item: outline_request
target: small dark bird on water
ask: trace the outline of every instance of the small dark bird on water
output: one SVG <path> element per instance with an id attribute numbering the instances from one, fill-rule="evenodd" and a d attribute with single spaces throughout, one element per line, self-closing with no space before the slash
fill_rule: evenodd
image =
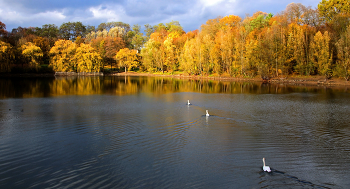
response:
<path id="1" fill-rule="evenodd" d="M 23 110 L 22 108 L 21 112 L 25 111 Z"/>
<path id="2" fill-rule="evenodd" d="M 11 111 L 11 109 L 8 110 Z"/>

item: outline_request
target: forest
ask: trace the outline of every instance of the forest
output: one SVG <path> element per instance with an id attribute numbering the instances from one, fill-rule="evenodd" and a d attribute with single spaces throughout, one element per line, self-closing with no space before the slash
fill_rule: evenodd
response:
<path id="1" fill-rule="evenodd" d="M 185 32 L 178 21 L 173 21 L 164 24 L 160 23 L 154 26 L 146 24 L 142 33 L 140 25 L 131 25 L 121 22 L 110 22 L 102 23 L 97 26 L 86 26 L 79 22 L 72 22 L 64 23 L 59 27 L 53 24 L 46 24 L 41 27 L 17 28 L 10 32 L 6 31 L 6 25 L 0 21 L 0 72 L 11 73 L 78 72 L 103 72 L 107 73 L 129 71 L 170 74 L 176 74 L 180 73 L 189 75 L 244 77 L 254 77 L 259 76 L 263 78 L 280 77 L 290 75 L 319 75 L 327 78 L 340 77 L 348 81 L 350 77 L 350 9 L 348 0 L 322 0 L 317 8 L 307 7 L 299 3 L 290 3 L 286 9 L 275 15 L 259 11 L 250 16 L 244 18 L 234 15 L 221 16 L 209 20 L 197 30 Z"/>

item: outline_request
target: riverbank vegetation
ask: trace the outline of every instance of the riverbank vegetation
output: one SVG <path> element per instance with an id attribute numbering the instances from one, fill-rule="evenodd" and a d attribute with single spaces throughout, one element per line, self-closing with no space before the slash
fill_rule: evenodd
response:
<path id="1" fill-rule="evenodd" d="M 244 18 L 232 15 L 211 19 L 201 26 L 199 30 L 185 32 L 178 21 L 173 21 L 165 24 L 161 23 L 153 26 L 147 24 L 143 34 L 139 25 L 132 26 L 122 22 L 114 22 L 102 23 L 96 28 L 92 26 L 85 26 L 80 22 L 72 22 L 64 23 L 59 27 L 49 24 L 34 28 L 25 28 L 19 27 L 7 33 L 5 23 L 0 22 L 0 72 L 10 72 L 34 70 L 69 72 L 88 72 L 121 70 L 137 70 L 141 72 L 180 73 L 187 75 L 245 77 L 261 76 L 264 80 L 273 77 L 284 77 L 290 75 L 310 76 L 339 77 L 350 80 L 350 9 L 346 0 L 322 0 L 316 9 L 297 3 L 290 3 L 285 10 L 275 15 L 262 12 L 258 12 Z"/>

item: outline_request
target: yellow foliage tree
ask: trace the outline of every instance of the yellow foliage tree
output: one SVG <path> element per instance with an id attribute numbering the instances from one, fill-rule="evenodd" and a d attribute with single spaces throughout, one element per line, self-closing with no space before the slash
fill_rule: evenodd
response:
<path id="1" fill-rule="evenodd" d="M 29 61 L 30 66 L 35 68 L 37 69 L 40 65 L 40 58 L 43 57 L 43 53 L 40 47 L 37 46 L 30 42 L 27 42 L 21 46 L 22 53 L 26 58 L 30 59 L 30 63 Z"/>
<path id="2" fill-rule="evenodd" d="M 137 50 L 131 50 L 127 48 L 124 48 L 120 50 L 119 51 L 116 55 L 116 59 L 119 60 L 119 66 L 125 68 L 125 72 L 127 72 L 127 70 L 131 70 L 132 68 L 137 67 L 138 62 L 137 59 Z"/>
<path id="3" fill-rule="evenodd" d="M 180 68 L 184 70 L 183 71 L 189 74 L 193 74 L 196 73 L 197 69 L 196 65 L 198 61 L 197 58 L 198 60 L 197 51 L 198 53 L 196 46 L 196 41 L 195 39 L 191 39 L 187 41 L 184 46 L 183 58 L 181 60 L 180 64 Z"/>
<path id="4" fill-rule="evenodd" d="M 350 26 L 348 26 L 346 32 L 343 33 L 337 43 L 335 44 L 337 48 L 338 61 L 337 62 L 337 71 L 339 76 L 343 77 L 348 81 L 350 77 Z"/>
<path id="5" fill-rule="evenodd" d="M 309 71 L 307 63 L 307 58 L 305 48 L 306 50 L 305 35 L 304 37 L 305 32 L 303 28 L 299 25 L 295 23 L 291 23 L 288 27 L 287 53 L 288 55 L 287 61 L 290 67 L 295 64 L 294 68 L 299 74 L 303 74 L 308 75 Z"/>
<path id="6" fill-rule="evenodd" d="M 76 48 L 76 44 L 69 40 L 60 40 L 56 41 L 54 46 L 52 47 L 50 51 L 51 59 L 50 65 L 53 69 L 54 71 L 59 72 L 71 72 L 76 70 L 76 62 L 74 58 L 75 58 Z"/>
<path id="7" fill-rule="evenodd" d="M 232 27 L 237 26 L 242 19 L 238 16 L 233 15 L 230 15 L 226 16 L 220 19 L 220 22 L 222 29 L 227 29 L 227 27 Z"/>
<path id="8" fill-rule="evenodd" d="M 327 78 L 330 76 L 331 72 L 332 52 L 331 54 L 330 47 L 330 37 L 327 31 L 323 34 L 319 31 L 320 32 L 317 32 L 311 44 L 312 59 L 311 60 L 317 68 L 319 73 L 322 75 L 326 76 Z"/>
<path id="9" fill-rule="evenodd" d="M 11 58 L 12 56 L 13 58 L 13 52 L 10 44 L 0 41 L 0 72 L 10 72 L 11 70 L 10 64 Z"/>
<path id="10" fill-rule="evenodd" d="M 149 41 L 145 43 L 145 44 L 141 51 L 141 55 L 143 59 L 143 65 L 145 66 L 145 70 L 147 70 L 151 72 L 155 70 L 155 55 L 157 47 L 157 42 L 152 39 L 149 39 Z"/>
<path id="11" fill-rule="evenodd" d="M 80 45 L 81 46 L 77 48 L 74 59 L 77 63 L 77 72 L 99 72 L 103 65 L 102 61 L 102 57 L 97 53 L 95 49 L 88 44 L 81 43 Z"/>
<path id="12" fill-rule="evenodd" d="M 173 39 L 172 37 L 168 37 L 163 43 L 164 47 L 165 58 L 166 57 L 164 62 L 167 67 L 174 71 L 175 69 L 176 71 L 177 67 L 176 62 L 177 64 L 176 55 L 176 47 L 173 43 Z"/>

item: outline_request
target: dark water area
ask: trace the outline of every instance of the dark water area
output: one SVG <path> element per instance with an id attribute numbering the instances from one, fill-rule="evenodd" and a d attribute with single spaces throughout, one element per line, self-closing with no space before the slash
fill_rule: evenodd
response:
<path id="1" fill-rule="evenodd" d="M 349 188 L 350 184 L 350 94 L 348 89 L 344 87 L 337 88 L 278 85 L 244 82 L 199 80 L 185 80 L 169 78 L 142 77 L 60 77 L 58 78 L 0 78 L 0 188 Z M 262 157 L 273 171 L 268 173 L 262 171 Z M 204 116 L 207 109 L 210 117 Z M 186 105 L 188 99 L 192 104 Z"/>

